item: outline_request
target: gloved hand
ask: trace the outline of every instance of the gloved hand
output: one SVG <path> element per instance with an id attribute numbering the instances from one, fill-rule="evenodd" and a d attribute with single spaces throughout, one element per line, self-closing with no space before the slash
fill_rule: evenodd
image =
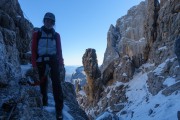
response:
<path id="1" fill-rule="evenodd" d="M 38 82 L 40 82 L 39 76 L 38 69 L 37 67 L 33 67 L 32 70 L 33 75 L 33 79 L 35 83 Z"/>
<path id="2" fill-rule="evenodd" d="M 61 82 L 64 82 L 65 80 L 65 70 L 64 65 L 60 65 L 59 67 L 60 77 Z"/>

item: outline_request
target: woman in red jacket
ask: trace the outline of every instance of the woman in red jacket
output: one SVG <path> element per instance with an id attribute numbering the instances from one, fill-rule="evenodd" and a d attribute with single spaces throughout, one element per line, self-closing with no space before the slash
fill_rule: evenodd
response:
<path id="1" fill-rule="evenodd" d="M 61 73 L 64 71 L 64 65 L 61 46 L 61 41 L 59 33 L 55 32 L 54 28 L 53 27 L 55 24 L 55 16 L 53 13 L 47 12 L 44 16 L 43 23 L 44 21 L 44 25 L 37 31 L 33 33 L 32 46 L 32 62 L 33 70 L 39 73 L 40 83 L 40 87 L 41 93 L 43 97 L 42 98 L 43 106 L 47 106 L 48 105 L 48 101 L 47 90 L 48 82 L 47 78 L 48 77 L 43 76 L 50 70 L 51 77 L 53 90 L 53 94 L 55 103 L 56 115 L 57 119 L 60 120 L 62 119 L 63 99 L 63 95 L 61 85 L 61 81 L 64 81 L 64 75 L 63 77 Z M 41 80 L 45 77 L 45 80 Z"/>

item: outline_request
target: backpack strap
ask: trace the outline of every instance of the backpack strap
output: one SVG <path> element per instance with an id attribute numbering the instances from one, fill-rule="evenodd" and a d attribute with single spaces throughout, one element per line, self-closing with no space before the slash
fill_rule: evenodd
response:
<path id="1" fill-rule="evenodd" d="M 42 29 L 40 28 L 37 32 L 38 36 L 37 34 L 37 43 L 41 37 L 42 33 Z"/>
<path id="2" fill-rule="evenodd" d="M 58 38 L 57 33 L 58 32 L 55 32 L 53 33 L 53 37 L 57 42 L 57 36 Z"/>
<path id="3" fill-rule="evenodd" d="M 38 48 L 38 44 L 39 40 L 41 37 L 42 33 L 42 29 L 40 27 L 37 31 L 37 50 Z M 37 51 L 37 58 L 39 58 L 39 55 Z"/>
<path id="4" fill-rule="evenodd" d="M 41 28 L 37 31 L 38 33 L 37 38 L 37 42 L 38 42 L 40 38 L 47 38 L 45 37 L 41 37 L 42 33 L 42 28 Z M 53 38 L 52 36 L 52 40 L 54 38 L 56 41 L 57 39 L 57 32 L 54 31 L 52 34 Z"/>

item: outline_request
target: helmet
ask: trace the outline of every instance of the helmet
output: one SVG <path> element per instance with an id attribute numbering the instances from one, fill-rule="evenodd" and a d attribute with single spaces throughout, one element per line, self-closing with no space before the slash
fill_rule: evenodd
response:
<path id="1" fill-rule="evenodd" d="M 55 23 L 55 15 L 52 13 L 48 12 L 44 15 L 44 19 L 47 19 L 45 18 L 53 20 Z"/>

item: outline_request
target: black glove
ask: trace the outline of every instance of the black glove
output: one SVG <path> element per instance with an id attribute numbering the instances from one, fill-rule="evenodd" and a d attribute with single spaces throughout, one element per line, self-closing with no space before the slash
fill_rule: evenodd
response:
<path id="1" fill-rule="evenodd" d="M 59 67 L 60 77 L 61 82 L 65 82 L 65 70 L 64 65 L 60 65 Z"/>
<path id="2" fill-rule="evenodd" d="M 32 69 L 33 73 L 33 78 L 34 82 L 40 82 L 39 75 L 37 67 L 33 67 Z"/>

